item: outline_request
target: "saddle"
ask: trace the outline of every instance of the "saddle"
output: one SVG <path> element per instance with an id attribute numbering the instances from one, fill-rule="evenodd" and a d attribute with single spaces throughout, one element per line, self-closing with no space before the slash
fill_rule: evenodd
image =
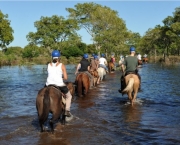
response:
<path id="1" fill-rule="evenodd" d="M 65 94 L 61 92 L 60 87 L 54 84 L 50 84 L 52 85 L 44 86 L 46 87 L 51 86 L 58 90 L 58 92 L 59 90 L 62 95 L 62 102 L 65 106 L 66 103 Z"/>

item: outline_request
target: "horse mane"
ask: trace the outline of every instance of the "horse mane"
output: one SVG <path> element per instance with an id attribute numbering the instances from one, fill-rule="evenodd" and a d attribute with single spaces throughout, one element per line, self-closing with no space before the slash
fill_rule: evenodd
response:
<path id="1" fill-rule="evenodd" d="M 123 93 L 126 92 L 130 91 L 133 87 L 134 82 L 134 78 L 129 78 L 128 84 L 124 90 L 122 91 Z"/>

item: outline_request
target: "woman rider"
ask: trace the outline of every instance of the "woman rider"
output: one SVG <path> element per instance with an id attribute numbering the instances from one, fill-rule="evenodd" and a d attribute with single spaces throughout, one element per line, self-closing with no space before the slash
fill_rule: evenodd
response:
<path id="1" fill-rule="evenodd" d="M 64 95 L 65 93 L 66 98 L 66 102 L 65 115 L 68 117 L 72 117 L 72 114 L 70 112 L 71 102 L 72 96 L 65 83 L 64 84 L 64 80 L 67 80 L 68 78 L 65 65 L 64 64 L 60 62 L 60 57 L 61 55 L 59 51 L 58 50 L 54 50 L 52 53 L 52 62 L 48 64 L 48 69 L 47 67 L 48 75 L 46 83 L 46 86 L 51 85 L 53 85 L 58 86 L 58 87 L 61 91 Z"/>

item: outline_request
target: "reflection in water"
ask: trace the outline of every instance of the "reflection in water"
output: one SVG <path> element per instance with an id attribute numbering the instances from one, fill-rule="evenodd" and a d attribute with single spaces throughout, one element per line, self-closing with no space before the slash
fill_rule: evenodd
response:
<path id="1" fill-rule="evenodd" d="M 56 124 L 55 130 L 55 134 L 51 134 L 48 132 L 40 133 L 35 103 L 35 99 L 38 91 L 43 87 L 47 76 L 47 65 L 17 66 L 0 68 L 0 121 L 1 127 L 0 140 L 0 144 L 5 145 L 23 144 L 42 145 L 94 145 L 112 145 L 127 144 L 131 145 L 140 144 L 180 144 L 179 132 L 180 124 L 180 97 L 179 87 L 180 83 L 179 78 L 180 71 L 179 66 L 164 66 L 162 67 L 158 64 L 147 64 L 138 70 L 142 78 L 142 92 L 139 92 L 134 106 L 129 105 L 127 95 L 122 96 L 118 91 L 120 84 L 120 73 L 117 69 L 115 73 L 107 75 L 104 82 L 95 89 L 91 90 L 86 97 L 80 98 L 77 97 L 72 103 L 72 107 L 71 111 L 74 116 L 73 121 L 69 122 L 64 126 L 59 123 Z M 67 65 L 68 81 L 74 82 L 75 78 L 75 65 Z"/>

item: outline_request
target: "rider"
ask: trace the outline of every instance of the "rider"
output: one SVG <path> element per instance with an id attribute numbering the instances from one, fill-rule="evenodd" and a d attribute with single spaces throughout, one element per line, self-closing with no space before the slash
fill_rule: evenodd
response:
<path id="1" fill-rule="evenodd" d="M 142 57 L 146 58 L 147 56 L 147 54 L 143 54 L 145 55 Z"/>
<path id="2" fill-rule="evenodd" d="M 124 60 L 124 56 L 122 54 L 120 55 L 119 66 L 121 66 L 123 64 Z"/>
<path id="3" fill-rule="evenodd" d="M 97 71 L 98 73 L 99 62 L 98 55 L 94 55 L 94 59 L 91 60 L 90 71 Z M 98 77 L 97 80 L 97 84 L 101 83 L 100 82 L 100 77 Z"/>
<path id="4" fill-rule="evenodd" d="M 58 86 L 58 87 L 61 91 L 64 95 L 65 93 L 66 98 L 66 102 L 65 115 L 68 117 L 72 117 L 72 114 L 70 112 L 71 102 L 72 96 L 65 83 L 64 84 L 64 80 L 67 80 L 68 78 L 65 65 L 64 64 L 60 62 L 60 57 L 61 55 L 59 51 L 58 50 L 54 50 L 52 53 L 52 62 L 48 64 L 48 69 L 47 67 L 48 75 L 47 79 L 46 84 L 45 86 L 52 85 Z"/>
<path id="5" fill-rule="evenodd" d="M 121 67 L 122 67 L 123 75 L 122 74 L 121 81 L 121 89 L 118 90 L 121 94 L 122 92 L 126 86 L 125 81 L 125 77 L 126 75 L 131 74 L 137 74 L 138 77 L 140 81 L 140 85 L 141 83 L 141 78 L 139 74 L 138 73 L 137 66 L 138 68 L 138 60 L 136 56 L 135 58 L 135 47 L 130 47 L 130 55 L 127 57 L 125 59 Z M 126 68 L 126 72 L 125 72 L 125 68 Z M 140 87 L 139 85 L 139 89 L 140 91 Z M 124 72 L 125 74 L 124 76 Z"/>
<path id="6" fill-rule="evenodd" d="M 101 67 L 105 69 L 108 74 L 108 69 L 106 65 L 107 65 L 107 61 L 104 54 L 101 54 L 101 57 L 99 59 L 99 67 Z"/>
<path id="7" fill-rule="evenodd" d="M 141 54 L 139 52 L 137 56 L 138 60 L 142 61 L 141 60 Z"/>
<path id="8" fill-rule="evenodd" d="M 90 62 L 88 60 L 88 54 L 84 54 L 82 59 L 77 66 L 77 68 L 75 74 L 75 75 L 79 72 L 80 73 L 81 72 L 85 72 L 90 78 L 90 88 L 91 90 L 93 86 L 93 82 L 94 78 L 89 72 L 90 68 Z"/>
<path id="9" fill-rule="evenodd" d="M 90 71 L 97 71 L 97 70 L 99 66 L 99 62 L 97 54 L 96 56 L 95 54 L 92 60 L 91 58 L 91 60 L 90 64 L 91 62 L 90 67 Z"/>
<path id="10" fill-rule="evenodd" d="M 111 56 L 110 63 L 111 61 L 114 65 L 114 69 L 116 67 L 115 62 L 115 58 L 113 53 Z"/>

